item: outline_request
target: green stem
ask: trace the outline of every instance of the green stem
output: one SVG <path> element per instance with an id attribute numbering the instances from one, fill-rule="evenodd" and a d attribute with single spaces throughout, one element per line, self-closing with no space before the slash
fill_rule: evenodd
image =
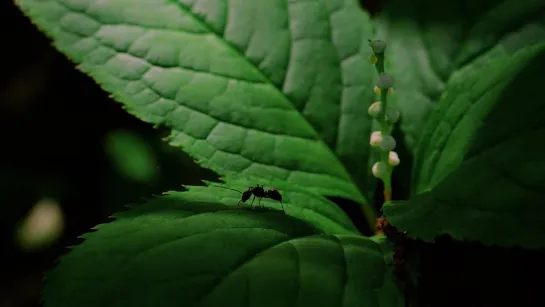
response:
<path id="1" fill-rule="evenodd" d="M 382 135 L 390 135 L 392 128 L 392 126 L 388 124 L 386 117 L 388 104 L 388 91 L 381 90 L 380 96 L 381 106 L 381 110 L 377 119 L 380 125 L 380 130 Z M 385 175 L 382 179 L 384 185 L 384 189 L 385 201 L 391 200 L 391 174 L 394 168 L 388 163 L 389 159 L 389 152 L 387 152 L 380 150 L 380 154 L 381 160 L 387 167 L 387 171 Z M 384 73 L 384 54 L 377 54 L 377 61 L 375 64 L 376 69 L 379 74 Z"/>
<path id="2" fill-rule="evenodd" d="M 379 74 L 382 73 L 384 73 L 384 53 L 380 54 L 376 54 L 378 60 L 377 61 L 375 65 L 376 68 Z"/>
<path id="3" fill-rule="evenodd" d="M 393 168 L 389 163 L 389 152 L 381 150 L 380 154 L 382 162 L 387 166 L 387 171 L 382 180 L 384 184 L 385 196 L 385 201 L 391 200 L 391 175 Z M 381 107 L 382 105 L 380 116 L 379 114 L 380 122 L 379 120 L 381 133 L 383 135 L 389 135 L 391 131 L 391 127 L 386 120 L 386 110 L 388 101 L 387 98 L 387 91 L 381 91 Z"/>

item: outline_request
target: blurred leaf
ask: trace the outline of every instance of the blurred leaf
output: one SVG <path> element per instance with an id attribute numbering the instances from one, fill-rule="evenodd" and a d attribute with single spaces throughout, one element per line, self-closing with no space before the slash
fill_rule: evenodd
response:
<path id="1" fill-rule="evenodd" d="M 519 245 L 526 248 L 545 248 L 545 207 L 543 203 L 545 164 L 545 104 L 542 98 L 545 94 L 544 80 L 545 70 L 545 43 L 518 51 L 513 56 L 506 54 L 490 62 L 486 66 L 462 71 L 452 78 L 437 111 L 429 121 L 438 125 L 428 127 L 424 134 L 427 141 L 419 152 L 422 156 L 422 162 L 417 170 L 417 195 L 405 202 L 396 202 L 385 205 L 384 212 L 392 224 L 410 236 L 428 241 L 445 234 L 459 240 L 468 240 L 508 247 Z"/>
<path id="2" fill-rule="evenodd" d="M 413 154 L 421 137 L 429 115 L 449 82 L 464 71 L 485 68 L 490 61 L 503 57 L 529 45 L 537 44 L 545 39 L 545 1 L 537 0 L 520 1 L 516 0 L 483 0 L 479 1 L 463 0 L 448 0 L 440 2 L 427 0 L 406 1 L 402 0 L 390 0 L 379 16 L 378 27 L 376 37 L 388 41 L 386 70 L 396 78 L 394 102 L 402 113 L 400 127 L 405 135 L 405 142 Z M 430 139 L 422 138 L 425 143 Z"/>
<path id="3" fill-rule="evenodd" d="M 135 181 L 144 182 L 149 182 L 153 180 L 157 177 L 157 163 L 154 152 L 142 137 L 131 131 L 113 131 L 106 137 L 105 148 L 115 168 L 126 177 Z"/>

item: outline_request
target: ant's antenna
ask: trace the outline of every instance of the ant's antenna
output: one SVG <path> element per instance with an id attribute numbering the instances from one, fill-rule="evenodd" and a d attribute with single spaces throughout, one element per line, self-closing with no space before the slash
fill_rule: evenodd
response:
<path id="1" fill-rule="evenodd" d="M 242 194 L 244 193 L 238 190 L 226 187 L 214 185 L 209 185 L 212 187 L 216 187 L 230 190 L 238 192 Z"/>

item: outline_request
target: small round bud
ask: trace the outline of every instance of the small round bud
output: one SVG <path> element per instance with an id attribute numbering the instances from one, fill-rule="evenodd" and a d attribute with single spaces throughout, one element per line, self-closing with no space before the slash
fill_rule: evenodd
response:
<path id="1" fill-rule="evenodd" d="M 374 86 L 374 91 L 376 95 L 380 95 L 381 94 L 381 90 L 378 86 Z"/>
<path id="2" fill-rule="evenodd" d="M 376 162 L 372 167 L 372 173 L 374 177 L 379 178 L 379 179 L 384 178 L 388 171 L 388 167 L 386 166 L 384 162 Z"/>
<path id="3" fill-rule="evenodd" d="M 370 145 L 373 147 L 379 147 L 381 142 L 382 142 L 382 135 L 380 131 L 375 131 L 371 133 L 370 140 Z"/>
<path id="4" fill-rule="evenodd" d="M 392 151 L 390 151 L 389 154 L 388 164 L 390 164 L 392 166 L 396 166 L 400 164 L 400 160 L 398 154 L 396 152 Z"/>
<path id="5" fill-rule="evenodd" d="M 381 54 L 385 52 L 387 46 L 386 42 L 385 42 L 381 40 L 372 40 L 374 41 L 369 40 L 369 44 L 371 48 L 372 48 L 374 53 Z"/>
<path id="6" fill-rule="evenodd" d="M 386 136 L 382 136 L 381 139 L 379 146 L 381 150 L 386 151 L 390 151 L 394 149 L 396 145 L 396 141 L 395 140 L 392 136 L 388 135 Z"/>
<path id="7" fill-rule="evenodd" d="M 368 109 L 368 113 L 371 117 L 376 118 L 379 114 L 381 112 L 382 106 L 380 101 L 377 101 L 372 104 L 371 105 Z"/>
<path id="8" fill-rule="evenodd" d="M 388 107 L 386 111 L 386 121 L 391 124 L 392 124 L 396 123 L 399 119 L 400 115 L 400 113 L 396 108 L 392 107 Z"/>
<path id="9" fill-rule="evenodd" d="M 378 80 L 377 79 L 376 86 L 378 87 L 382 90 L 387 90 L 391 88 L 393 86 L 394 82 L 393 77 L 390 75 L 385 73 L 381 73 Z"/>
<path id="10" fill-rule="evenodd" d="M 372 64 L 376 64 L 378 61 L 378 57 L 376 55 L 372 55 L 369 60 Z"/>

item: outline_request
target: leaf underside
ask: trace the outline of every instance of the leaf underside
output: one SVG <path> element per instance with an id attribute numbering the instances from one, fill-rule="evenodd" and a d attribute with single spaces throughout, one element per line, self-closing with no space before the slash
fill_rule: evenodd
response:
<path id="1" fill-rule="evenodd" d="M 477 241 L 490 245 L 511 246 L 517 245 L 532 249 L 545 247 L 545 208 L 543 200 L 545 165 L 545 92 L 543 85 L 545 70 L 545 43 L 520 50 L 513 55 L 506 53 L 476 70 L 467 70 L 456 77 L 446 89 L 439 109 L 430 120 L 430 124 L 437 123 L 436 127 L 429 126 L 425 133 L 429 143 L 421 149 L 422 158 L 418 186 L 419 194 L 404 202 L 396 202 L 385 205 L 384 212 L 391 222 L 401 230 L 408 231 L 409 235 L 429 241 L 445 233 L 457 239 Z"/>
<path id="2" fill-rule="evenodd" d="M 77 306 L 81 307 L 110 306 L 122 307 L 127 306 L 328 306 L 334 307 L 378 306 L 403 306 L 403 301 L 379 243 L 371 239 L 353 235 L 319 235 L 317 230 L 305 222 L 289 217 L 281 212 L 264 209 L 231 208 L 210 199 L 220 197 L 192 190 L 188 192 L 173 192 L 118 214 L 114 222 L 97 226 L 98 231 L 84 235 L 86 240 L 62 259 L 58 267 L 49 272 L 44 293 L 45 307 Z"/>
<path id="3" fill-rule="evenodd" d="M 144 121 L 172 129 L 170 144 L 181 147 L 202 165 L 224 175 L 252 176 L 280 179 L 292 184 L 305 187 L 323 195 L 345 197 L 364 205 L 367 201 L 358 190 L 370 190 L 368 176 L 370 122 L 366 115 L 367 107 L 373 99 L 372 87 L 375 72 L 366 60 L 370 54 L 366 39 L 373 35 L 369 17 L 351 0 L 293 2 L 284 0 L 250 1 L 234 0 L 230 1 L 94 0 L 15 0 L 23 11 L 54 40 L 56 47 L 78 64 L 78 68 L 91 76 L 130 112 Z M 374 215 L 368 207 L 368 215 Z"/>

